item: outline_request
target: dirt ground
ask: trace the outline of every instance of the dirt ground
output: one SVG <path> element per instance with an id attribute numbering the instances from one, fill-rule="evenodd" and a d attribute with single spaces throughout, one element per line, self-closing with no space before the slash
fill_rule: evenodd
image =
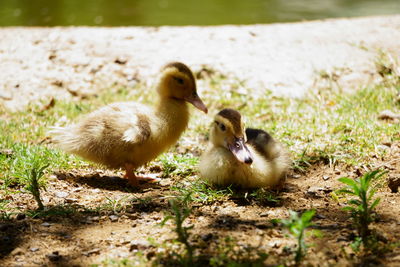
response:
<path id="1" fill-rule="evenodd" d="M 156 74 L 161 65 L 173 60 L 179 60 L 189 65 L 196 72 L 204 65 L 225 75 L 230 75 L 244 81 L 253 94 L 263 95 L 266 90 L 290 96 L 301 96 L 314 85 L 315 80 L 323 72 L 340 73 L 338 83 L 342 88 L 358 88 L 368 83 L 373 72 L 373 63 L 378 49 L 395 53 L 400 50 L 400 15 L 350 19 L 342 19 L 297 23 L 239 26 L 187 27 L 136 27 L 114 28 L 77 27 L 63 28 L 0 28 L 0 103 L 11 110 L 21 109 L 30 102 L 42 99 L 47 104 L 51 97 L 61 98 L 79 95 L 83 97 L 114 86 L 132 86 L 138 81 L 153 81 L 148 77 Z"/>
<path id="2" fill-rule="evenodd" d="M 120 178 L 122 173 L 98 170 L 88 170 L 87 172 L 57 173 L 51 177 L 47 192 L 42 195 L 47 206 L 55 206 L 60 204 L 73 207 L 78 211 L 71 216 L 63 215 L 40 219 L 35 219 L 25 216 L 18 216 L 14 220 L 0 224 L 2 266 L 87 266 L 94 263 L 101 263 L 104 259 L 117 258 L 131 258 L 136 251 L 141 251 L 149 259 L 163 249 L 155 248 L 148 240 L 149 236 L 159 244 L 172 240 L 175 236 L 171 226 L 158 226 L 168 209 L 167 198 L 172 195 L 171 185 L 178 182 L 166 177 L 161 183 L 140 191 L 126 192 L 127 185 L 125 180 Z M 273 256 L 271 263 L 276 264 L 273 258 L 290 257 L 285 247 L 294 244 L 292 239 L 286 236 L 284 231 L 271 225 L 270 219 L 286 218 L 289 210 L 302 211 L 308 209 L 315 209 L 317 215 L 313 221 L 316 229 L 323 231 L 323 238 L 308 238 L 307 241 L 314 244 L 307 256 L 306 263 L 316 266 L 352 266 L 351 258 L 354 254 L 349 247 L 354 237 L 349 216 L 341 210 L 344 204 L 333 200 L 331 192 L 341 187 L 337 179 L 344 176 L 357 177 L 364 171 L 363 167 L 348 170 L 340 166 L 330 166 L 320 162 L 311 167 L 306 173 L 298 173 L 291 171 L 284 189 L 278 195 L 281 200 L 278 205 L 260 202 L 253 199 L 231 197 L 227 200 L 209 204 L 197 203 L 187 222 L 196 226 L 191 230 L 193 243 L 214 243 L 226 236 L 235 237 L 239 246 L 256 246 Z M 393 243 L 398 241 L 400 237 L 399 203 L 400 193 L 392 193 L 388 186 L 383 186 L 376 195 L 382 199 L 378 211 L 380 220 L 372 226 L 383 240 Z M 381 159 L 375 159 L 370 163 L 376 166 L 383 165 L 383 169 L 390 170 L 389 178 L 400 177 L 400 144 L 393 144 L 388 155 Z M 122 210 L 114 212 L 105 209 L 103 214 L 92 214 L 86 210 L 98 206 L 108 198 L 119 200 L 133 198 L 148 199 L 146 204 L 134 201 Z M 369 262 L 371 266 L 400 266 L 400 247 L 396 249 L 377 262 Z M 17 194 L 10 196 L 14 204 L 21 207 L 35 208 L 34 200 L 25 194 Z M 207 247 L 200 250 L 207 255 Z"/>
<path id="3" fill-rule="evenodd" d="M 131 86 L 154 75 L 161 65 L 171 60 L 181 60 L 197 71 L 204 65 L 245 81 L 254 94 L 262 94 L 267 90 L 293 97 L 301 96 L 312 88 L 321 71 L 341 73 L 339 83 L 345 89 L 357 88 L 368 82 L 373 73 L 373 63 L 378 49 L 400 52 L 400 16 L 331 20 L 288 24 L 204 27 L 114 28 L 0 28 L 0 104 L 11 110 L 17 110 L 34 101 L 90 95 L 113 86 Z M 159 243 L 175 238 L 170 226 L 158 227 L 168 208 L 168 196 L 172 195 L 171 186 L 178 181 L 171 178 L 164 178 L 159 184 L 140 191 L 126 192 L 127 184 L 121 172 L 90 169 L 84 172 L 56 173 L 50 178 L 47 192 L 42 193 L 47 206 L 68 205 L 78 211 L 72 214 L 36 219 L 20 214 L 10 221 L 0 222 L 0 266 L 86 266 L 111 258 L 130 258 L 135 251 L 141 251 L 149 260 L 160 250 L 147 241 L 150 236 Z M 290 257 L 285 247 L 293 245 L 293 240 L 285 236 L 285 232 L 271 225 L 271 219 L 288 217 L 288 210 L 302 211 L 308 209 L 316 209 L 315 227 L 325 232 L 323 238 L 308 238 L 312 244 L 306 262 L 316 266 L 349 266 L 353 256 L 349 246 L 353 239 L 350 218 L 341 210 L 343 204 L 332 199 L 331 192 L 341 186 L 336 179 L 344 176 L 355 177 L 366 171 L 362 166 L 355 170 L 318 162 L 304 173 L 291 171 L 283 191 L 279 193 L 279 205 L 232 197 L 226 200 L 210 204 L 197 204 L 187 223 L 194 225 L 192 242 L 214 243 L 225 235 L 235 237 L 239 246 L 257 246 L 278 258 Z M 382 199 L 378 210 L 380 220 L 373 225 L 383 240 L 393 243 L 400 239 L 400 195 L 383 186 L 376 195 Z M 400 177 L 400 144 L 394 142 L 385 158 L 371 158 L 371 164 L 389 170 L 389 178 Z M 86 209 L 98 207 L 101 202 L 119 207 L 106 199 L 125 200 L 133 197 L 148 200 L 144 206 L 139 200 L 116 212 L 91 213 Z M 377 262 L 368 262 L 377 266 L 400 266 L 400 248 L 396 249 Z M 14 205 L 24 209 L 36 207 L 34 200 L 27 194 L 9 195 Z M 202 248 L 205 254 L 208 248 Z"/>

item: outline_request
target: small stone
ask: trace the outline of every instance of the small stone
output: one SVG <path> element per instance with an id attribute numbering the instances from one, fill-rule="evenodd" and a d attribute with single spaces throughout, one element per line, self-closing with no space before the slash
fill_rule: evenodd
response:
<path id="1" fill-rule="evenodd" d="M 52 226 L 51 225 L 50 223 L 46 222 L 45 222 L 41 224 L 41 226 L 48 227 Z"/>
<path id="2" fill-rule="evenodd" d="M 114 61 L 114 63 L 122 65 L 126 64 L 128 60 L 127 59 L 123 57 L 118 57 L 120 58 L 116 58 Z"/>
<path id="3" fill-rule="evenodd" d="M 398 192 L 398 188 L 400 185 L 400 177 L 389 177 L 388 180 L 388 186 L 390 189 L 392 193 L 396 193 Z"/>
<path id="4" fill-rule="evenodd" d="M 134 241 L 131 241 L 130 244 L 130 249 L 129 249 L 130 251 L 137 250 L 143 250 L 147 249 L 150 245 L 151 244 L 147 241 L 143 240 L 136 241 L 138 240 Z"/>
<path id="5" fill-rule="evenodd" d="M 213 234 L 212 233 L 208 233 L 208 234 L 201 235 L 201 239 L 206 242 L 209 241 L 213 238 Z"/>
<path id="6" fill-rule="evenodd" d="M 78 201 L 78 199 L 74 198 L 65 198 L 65 202 L 68 203 L 73 203 Z"/>
<path id="7" fill-rule="evenodd" d="M 124 239 L 120 239 L 122 240 L 119 240 L 119 243 L 123 245 L 130 243 L 130 241 Z"/>
<path id="8" fill-rule="evenodd" d="M 324 181 L 331 179 L 329 178 L 331 177 L 327 175 L 323 175 L 323 177 L 322 177 Z"/>
<path id="9" fill-rule="evenodd" d="M 109 218 L 112 222 L 114 222 L 118 221 L 119 217 L 120 216 L 114 215 L 110 215 Z"/>
<path id="10" fill-rule="evenodd" d="M 58 251 L 55 251 L 50 254 L 46 255 L 47 258 L 51 261 L 59 261 L 62 257 L 59 253 Z"/>
<path id="11" fill-rule="evenodd" d="M 152 251 L 148 252 L 146 256 L 148 260 L 149 260 L 155 256 L 156 255 L 155 251 Z"/>
<path id="12" fill-rule="evenodd" d="M 160 220 L 160 216 L 158 215 L 156 215 L 151 218 L 154 220 Z"/>
<path id="13" fill-rule="evenodd" d="M 384 141 L 383 143 L 382 141 L 382 145 L 389 147 L 393 146 L 392 145 L 392 142 L 388 141 Z"/>
<path id="14" fill-rule="evenodd" d="M 261 217 L 268 217 L 269 213 L 270 212 L 263 212 L 258 215 Z"/>
<path id="15" fill-rule="evenodd" d="M 312 186 L 307 190 L 306 194 L 312 197 L 319 197 L 317 198 L 323 197 L 322 193 L 325 192 L 325 189 L 321 187 L 313 186 Z"/>
<path id="16" fill-rule="evenodd" d="M 56 197 L 61 198 L 65 198 L 70 194 L 68 192 L 60 191 L 58 192 L 56 192 L 55 195 Z"/>
<path id="17" fill-rule="evenodd" d="M 89 256 L 93 254 L 99 254 L 100 250 L 99 248 L 96 248 L 89 251 L 81 253 L 86 256 Z"/>
<path id="18" fill-rule="evenodd" d="M 378 119 L 383 120 L 393 120 L 391 121 L 398 119 L 400 119 L 400 114 L 397 114 L 392 111 L 388 110 L 386 110 L 382 111 L 378 116 Z"/>
<path id="19" fill-rule="evenodd" d="M 270 225 L 265 223 L 259 223 L 255 225 L 257 229 L 266 229 L 270 228 Z"/>
<path id="20" fill-rule="evenodd" d="M 100 218 L 99 216 L 92 216 L 94 217 L 89 217 L 90 220 L 97 222 L 101 219 Z"/>
<path id="21" fill-rule="evenodd" d="M 35 252 L 39 250 L 39 248 L 35 247 L 33 247 L 29 249 L 31 252 Z"/>
<path id="22" fill-rule="evenodd" d="M 72 188 L 72 192 L 78 192 L 82 190 L 84 188 L 80 187 L 78 187 L 73 189 Z"/>

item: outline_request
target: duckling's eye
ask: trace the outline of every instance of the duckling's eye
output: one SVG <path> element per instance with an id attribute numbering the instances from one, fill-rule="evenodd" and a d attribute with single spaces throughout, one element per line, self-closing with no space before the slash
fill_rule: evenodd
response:
<path id="1" fill-rule="evenodd" d="M 221 123 L 219 126 L 222 131 L 225 131 L 226 129 L 225 125 Z"/>
<path id="2" fill-rule="evenodd" d="M 182 78 L 176 77 L 172 77 L 180 84 L 184 84 L 184 80 Z"/>

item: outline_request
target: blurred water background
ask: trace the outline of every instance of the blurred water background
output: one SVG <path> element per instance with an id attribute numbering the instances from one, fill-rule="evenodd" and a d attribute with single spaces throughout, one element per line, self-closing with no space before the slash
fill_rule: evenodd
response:
<path id="1" fill-rule="evenodd" d="M 0 0 L 0 26 L 70 26 L 77 25 L 100 26 L 126 26 L 195 25 L 245 24 L 288 22 L 343 17 L 350 17 L 391 14 L 400 14 L 400 0 Z"/>

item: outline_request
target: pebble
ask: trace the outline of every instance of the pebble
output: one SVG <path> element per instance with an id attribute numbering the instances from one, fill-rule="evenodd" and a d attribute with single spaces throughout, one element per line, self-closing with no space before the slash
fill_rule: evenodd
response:
<path id="1" fill-rule="evenodd" d="M 383 111 L 378 115 L 378 119 L 383 120 L 395 120 L 400 118 L 400 115 L 393 112 L 394 111 L 389 110 L 385 110 Z"/>
<path id="2" fill-rule="evenodd" d="M 35 247 L 34 247 L 30 248 L 30 250 L 31 252 L 35 252 L 39 250 L 39 248 Z"/>
<path id="3" fill-rule="evenodd" d="M 65 198 L 65 202 L 68 203 L 73 203 L 78 201 L 78 199 L 74 198 Z"/>
<path id="4" fill-rule="evenodd" d="M 47 258 L 51 261 L 59 261 L 62 257 L 59 253 L 58 251 L 55 251 L 50 254 L 46 255 Z"/>
<path id="5" fill-rule="evenodd" d="M 213 234 L 211 233 L 207 233 L 209 234 L 205 234 L 201 235 L 201 239 L 206 242 L 212 239 L 213 238 Z"/>
<path id="6" fill-rule="evenodd" d="M 48 227 L 52 226 L 51 225 L 50 223 L 46 222 L 45 222 L 41 224 L 41 226 Z"/>
<path id="7" fill-rule="evenodd" d="M 152 245 L 147 241 L 145 240 L 141 240 L 137 241 L 131 241 L 130 244 L 130 249 L 129 249 L 130 251 L 135 250 L 143 250 L 147 248 Z"/>
<path id="8" fill-rule="evenodd" d="M 114 222 L 118 221 L 119 217 L 120 216 L 114 215 L 110 215 L 109 218 L 112 222 Z"/>
<path id="9" fill-rule="evenodd" d="M 100 218 L 99 216 L 92 216 L 94 217 L 90 217 L 87 219 L 98 222 Z"/>
<path id="10" fill-rule="evenodd" d="M 97 254 L 101 251 L 100 250 L 99 248 L 95 248 L 95 249 L 90 250 L 86 252 L 81 253 L 86 256 L 89 256 L 93 254 Z"/>
<path id="11" fill-rule="evenodd" d="M 60 192 L 56 192 L 55 195 L 56 197 L 61 198 L 65 198 L 70 194 L 68 192 L 62 191 L 58 191 Z"/>
<path id="12" fill-rule="evenodd" d="M 78 187 L 73 189 L 72 188 L 72 192 L 78 192 L 82 190 L 84 188 L 80 187 Z"/>

